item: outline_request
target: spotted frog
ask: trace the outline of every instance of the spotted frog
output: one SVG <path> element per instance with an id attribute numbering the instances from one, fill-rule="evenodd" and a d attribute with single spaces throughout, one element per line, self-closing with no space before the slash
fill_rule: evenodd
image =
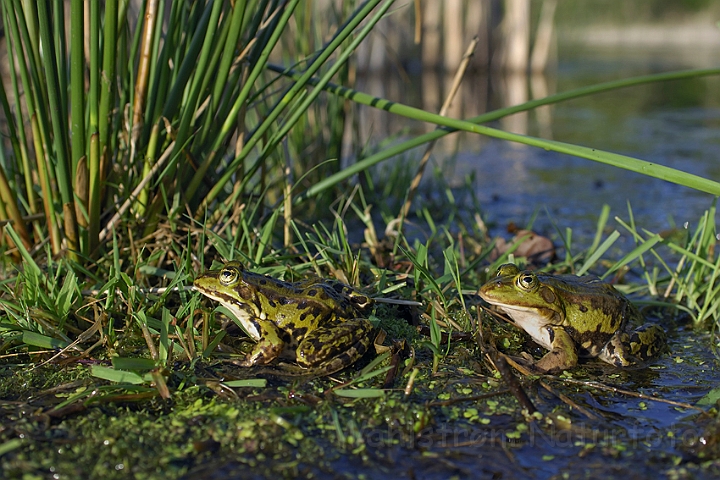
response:
<path id="1" fill-rule="evenodd" d="M 372 302 L 370 298 L 340 282 L 332 280 L 314 279 L 293 283 L 281 281 L 271 277 L 247 271 L 240 262 L 230 261 L 219 270 L 209 271 L 194 281 L 195 289 L 210 298 L 219 302 L 233 313 L 256 344 L 246 358 L 238 363 L 244 366 L 265 365 L 277 358 L 290 360 L 318 375 L 327 375 L 347 367 L 364 355 L 371 343 L 372 323 L 359 316 L 360 312 Z"/>
<path id="2" fill-rule="evenodd" d="M 506 264 L 499 267 L 497 275 L 480 288 L 479 295 L 487 302 L 498 307 L 510 316 L 515 325 L 527 332 L 536 342 L 550 351 L 534 364 L 535 369 L 544 372 L 560 371 L 577 365 L 579 357 L 596 357 L 615 366 L 624 367 L 643 362 L 659 354 L 665 347 L 666 339 L 665 332 L 657 325 L 643 324 L 644 320 L 638 309 L 613 287 L 594 276 L 554 275 L 521 270 L 513 264 Z M 633 324 L 642 326 L 631 330 Z"/>

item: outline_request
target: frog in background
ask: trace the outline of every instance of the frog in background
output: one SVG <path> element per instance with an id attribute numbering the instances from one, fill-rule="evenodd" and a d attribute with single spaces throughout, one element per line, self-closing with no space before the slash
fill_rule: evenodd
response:
<path id="1" fill-rule="evenodd" d="M 625 367 L 643 362 L 656 356 L 664 350 L 666 343 L 665 331 L 657 325 L 644 324 L 644 318 L 635 306 L 611 285 L 594 276 L 554 275 L 521 270 L 513 264 L 506 264 L 499 267 L 497 274 L 480 288 L 479 294 L 482 299 L 504 311 L 512 320 L 515 325 L 522 329 L 549 352 L 534 364 L 534 368 L 541 372 L 554 372 L 570 368 L 577 365 L 579 357 L 595 357 L 617 367 Z M 633 330 L 632 325 L 641 325 Z"/>

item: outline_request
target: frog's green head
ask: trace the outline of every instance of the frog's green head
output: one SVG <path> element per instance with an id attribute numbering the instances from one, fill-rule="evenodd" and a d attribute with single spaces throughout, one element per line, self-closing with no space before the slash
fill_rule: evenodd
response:
<path id="1" fill-rule="evenodd" d="M 257 341 L 261 335 L 251 320 L 262 315 L 256 300 L 257 289 L 246 281 L 246 274 L 243 265 L 237 261 L 229 261 L 221 269 L 209 271 L 195 279 L 194 284 L 195 289 L 210 298 L 217 301 L 232 312 L 241 323 L 248 334 Z"/>
<path id="2" fill-rule="evenodd" d="M 218 292 L 235 293 L 235 289 L 243 280 L 244 267 L 239 261 L 229 261 L 220 270 L 211 270 L 200 276 L 194 282 L 195 288 L 204 294 L 221 302 L 223 301 L 215 297 Z"/>
<path id="3" fill-rule="evenodd" d="M 237 261 L 229 261 L 221 269 L 209 271 L 195 279 L 194 284 L 195 289 L 210 298 L 219 302 L 224 306 L 238 315 L 242 315 L 239 311 L 251 307 L 247 304 L 252 303 L 256 290 L 250 285 L 246 281 L 245 269 L 241 263 Z"/>
<path id="4" fill-rule="evenodd" d="M 529 270 L 521 271 L 513 264 L 504 264 L 498 268 L 497 275 L 480 288 L 479 294 L 482 299 L 491 304 L 499 307 L 511 316 L 518 325 L 527 330 L 527 326 L 533 325 L 539 327 L 549 324 L 560 324 L 564 318 L 563 305 L 553 287 L 550 283 L 541 281 L 536 274 Z"/>

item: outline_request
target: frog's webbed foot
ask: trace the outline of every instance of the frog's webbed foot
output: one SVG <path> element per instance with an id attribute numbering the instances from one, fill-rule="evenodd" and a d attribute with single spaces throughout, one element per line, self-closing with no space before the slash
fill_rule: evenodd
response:
<path id="1" fill-rule="evenodd" d="M 544 356 L 534 364 L 534 368 L 542 372 L 554 373 L 574 367 L 578 364 L 578 355 L 575 343 L 568 333 L 562 328 L 551 328 L 552 349 Z"/>
<path id="2" fill-rule="evenodd" d="M 267 365 L 279 356 L 284 351 L 285 343 L 278 328 L 271 322 L 257 322 L 261 338 L 259 342 L 255 344 L 251 352 L 242 360 L 238 360 L 232 363 L 241 366 L 248 367 L 258 365 Z"/>
<path id="3" fill-rule="evenodd" d="M 259 343 L 244 359 L 232 362 L 236 365 L 246 367 L 250 367 L 258 365 L 266 365 L 273 361 L 282 351 L 282 347 L 263 348 Z"/>
<path id="4" fill-rule="evenodd" d="M 534 369 L 542 373 L 556 373 L 573 367 L 577 365 L 578 361 L 577 353 L 575 351 L 569 352 L 562 350 L 553 350 L 549 352 L 539 360 L 532 365 Z"/>

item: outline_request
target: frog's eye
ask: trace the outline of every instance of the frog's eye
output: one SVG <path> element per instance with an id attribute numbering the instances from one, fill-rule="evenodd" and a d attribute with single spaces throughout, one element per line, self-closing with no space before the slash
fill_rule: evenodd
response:
<path id="1" fill-rule="evenodd" d="M 515 275 L 520 272 L 518 268 L 515 264 L 510 263 L 508 264 L 504 264 L 498 267 L 496 274 L 496 277 L 499 277 Z"/>
<path id="2" fill-rule="evenodd" d="M 530 290 L 534 286 L 536 278 L 534 275 L 526 273 L 527 274 L 522 274 L 517 277 L 517 286 L 525 290 Z"/>
<path id="3" fill-rule="evenodd" d="M 231 267 L 224 267 L 220 272 L 218 278 L 220 282 L 224 285 L 230 285 L 236 282 L 239 276 L 239 272 L 237 268 Z"/>

